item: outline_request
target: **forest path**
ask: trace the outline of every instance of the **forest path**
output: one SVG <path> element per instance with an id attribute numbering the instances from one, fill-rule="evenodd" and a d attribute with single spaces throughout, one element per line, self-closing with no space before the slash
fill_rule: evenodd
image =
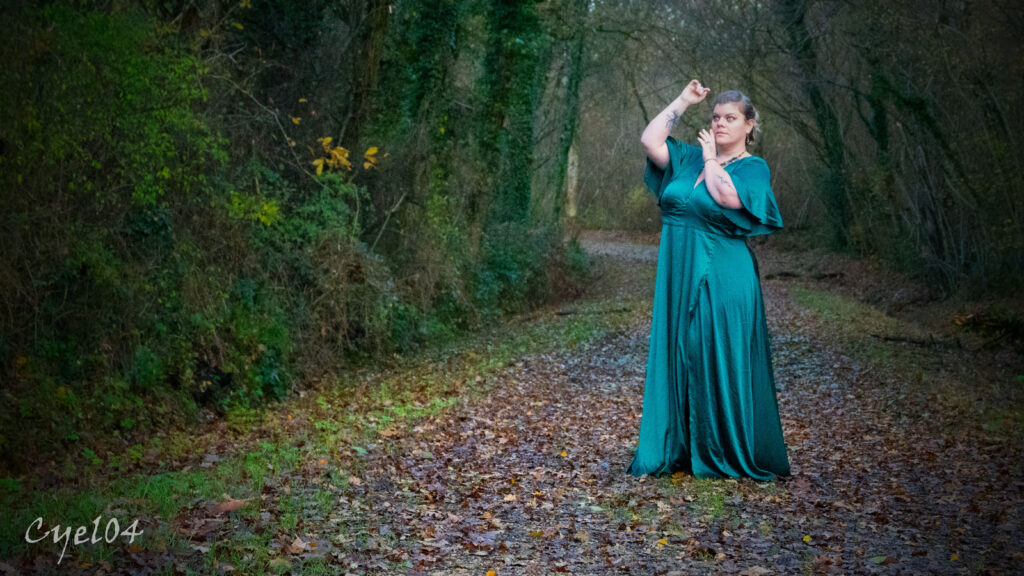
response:
<path id="1" fill-rule="evenodd" d="M 956 328 L 950 308 L 922 303 L 923 288 L 867 263 L 820 252 L 775 249 L 784 237 L 755 245 L 765 298 L 784 433 L 793 474 L 773 482 L 697 479 L 684 475 L 636 478 L 624 472 L 636 445 L 643 394 L 657 253 L 656 239 L 590 231 L 580 237 L 596 271 L 587 293 L 577 300 L 510 319 L 486 334 L 309 387 L 301 396 L 267 411 L 237 411 L 184 434 L 168 435 L 119 478 L 88 480 L 96 490 L 19 498 L 4 533 L 11 549 L 34 517 L 89 527 L 95 514 L 139 519 L 147 534 L 135 545 L 73 547 L 58 567 L 59 544 L 37 543 L 0 562 L 0 573 L 45 573 L 268 574 L 540 575 L 545 574 L 1013 574 L 1023 562 L 1021 524 L 1024 507 L 1023 419 L 1024 373 L 1020 355 Z"/>
<path id="2" fill-rule="evenodd" d="M 641 408 L 657 247 L 592 235 L 582 242 L 603 273 L 590 296 L 607 308 L 641 294 L 631 323 L 578 349 L 526 357 L 489 386 L 486 398 L 430 427 L 433 461 L 382 460 L 385 477 L 411 477 L 435 499 L 428 512 L 413 513 L 404 529 L 432 534 L 412 560 L 426 574 L 546 574 L 557 572 L 580 574 L 820 574 L 824 573 L 1011 574 L 1021 563 L 1022 479 L 1019 392 L 1005 389 L 1020 384 L 1013 372 L 980 365 L 954 340 L 827 290 L 843 273 L 821 271 L 824 261 L 773 252 L 765 244 L 758 248 L 786 442 L 790 451 L 793 475 L 768 484 L 745 480 L 701 480 L 686 476 L 637 479 L 624 472 L 635 444 Z M 1000 403 L 1015 399 L 1017 411 Z"/>

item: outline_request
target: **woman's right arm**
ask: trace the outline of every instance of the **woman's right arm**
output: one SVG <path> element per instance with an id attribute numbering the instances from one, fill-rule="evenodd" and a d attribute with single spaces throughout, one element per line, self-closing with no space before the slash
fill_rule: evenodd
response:
<path id="1" fill-rule="evenodd" d="M 645 148 L 647 155 L 658 168 L 665 169 L 670 159 L 666 140 L 670 132 L 678 123 L 680 117 L 690 104 L 701 102 L 710 89 L 702 87 L 698 80 L 692 80 L 687 86 L 682 93 L 648 124 L 641 136 L 641 142 Z"/>

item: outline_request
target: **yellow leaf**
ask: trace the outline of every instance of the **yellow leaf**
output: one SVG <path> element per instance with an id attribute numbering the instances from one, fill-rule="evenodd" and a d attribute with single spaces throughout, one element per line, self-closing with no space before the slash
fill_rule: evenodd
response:
<path id="1" fill-rule="evenodd" d="M 530 538 L 531 537 L 543 537 L 545 532 L 541 531 L 533 531 L 529 533 Z"/>
<path id="2" fill-rule="evenodd" d="M 567 456 L 567 452 L 566 451 L 562 451 L 564 452 L 561 452 L 560 456 Z"/>
<path id="3" fill-rule="evenodd" d="M 364 162 L 364 164 L 363 166 L 365 170 L 367 170 L 373 165 L 369 162 Z"/>
<path id="4" fill-rule="evenodd" d="M 343 167 L 350 168 L 351 165 L 347 158 L 348 152 L 346 149 L 340 147 L 336 147 L 330 150 L 331 157 L 325 161 L 333 168 L 338 168 Z"/>
<path id="5" fill-rule="evenodd" d="M 809 535 L 805 535 L 803 538 L 804 543 L 805 542 L 809 542 L 811 541 L 811 537 Z"/>
<path id="6" fill-rule="evenodd" d="M 440 128 L 440 133 L 443 134 L 445 133 L 445 130 L 443 126 L 441 127 Z"/>
<path id="7" fill-rule="evenodd" d="M 301 122 L 301 117 L 292 117 L 289 115 L 290 118 L 293 123 L 297 125 Z"/>
<path id="8" fill-rule="evenodd" d="M 950 561 L 956 561 L 959 559 L 958 555 L 955 554 L 950 557 Z"/>
<path id="9" fill-rule="evenodd" d="M 289 145 L 292 147 L 296 146 L 296 142 L 293 140 L 289 140 Z"/>
<path id="10" fill-rule="evenodd" d="M 366 153 L 365 153 L 367 157 L 375 155 L 378 151 L 378 147 L 374 146 L 367 149 Z"/>
<path id="11" fill-rule="evenodd" d="M 664 539 L 664 538 L 657 541 L 657 545 L 660 547 L 667 545 L 668 543 L 667 539 Z"/>
<path id="12" fill-rule="evenodd" d="M 497 576 L 497 575 L 496 571 L 492 570 L 489 570 L 486 574 L 486 576 Z"/>
<path id="13" fill-rule="evenodd" d="M 233 22 L 232 24 L 238 29 L 241 30 L 243 29 L 243 25 L 241 23 L 237 22 Z"/>
<path id="14" fill-rule="evenodd" d="M 300 98 L 298 101 L 301 103 L 306 103 L 307 101 L 307 99 L 305 98 Z"/>
<path id="15" fill-rule="evenodd" d="M 240 4 L 238 5 L 242 8 L 251 8 L 251 0 L 241 0 Z"/>

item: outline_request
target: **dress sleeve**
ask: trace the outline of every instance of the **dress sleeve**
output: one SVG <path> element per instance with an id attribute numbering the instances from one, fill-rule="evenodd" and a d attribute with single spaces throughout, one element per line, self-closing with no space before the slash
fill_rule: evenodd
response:
<path id="1" fill-rule="evenodd" d="M 659 205 L 666 187 L 673 180 L 681 173 L 684 166 L 698 153 L 698 147 L 678 141 L 670 135 L 666 139 L 669 155 L 669 161 L 664 169 L 659 168 L 648 156 L 643 180 L 650 190 L 658 197 Z"/>
<path id="2" fill-rule="evenodd" d="M 722 212 L 735 227 L 733 233 L 739 236 L 750 236 L 768 234 L 784 227 L 779 209 L 770 185 L 770 171 L 767 164 L 761 158 L 748 160 L 737 167 L 729 174 L 742 204 L 741 208 L 722 207 Z"/>

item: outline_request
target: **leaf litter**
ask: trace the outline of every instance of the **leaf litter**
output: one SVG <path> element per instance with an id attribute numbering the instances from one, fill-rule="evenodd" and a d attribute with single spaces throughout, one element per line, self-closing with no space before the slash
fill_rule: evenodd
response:
<path id="1" fill-rule="evenodd" d="M 885 291 L 869 287 L 881 274 L 818 254 L 784 252 L 757 244 L 785 436 L 794 473 L 767 484 L 746 479 L 701 480 L 684 475 L 634 478 L 625 473 L 639 424 L 657 246 L 632 239 L 591 233 L 581 243 L 593 257 L 600 279 L 585 298 L 596 311 L 627 310 L 580 345 L 525 353 L 483 377 L 452 376 L 458 401 L 435 413 L 385 421 L 324 451 L 312 394 L 231 441 L 209 442 L 220 456 L 198 460 L 209 465 L 264 441 L 303 448 L 294 466 L 270 467 L 252 498 L 197 501 L 171 522 L 189 546 L 134 552 L 125 573 L 173 562 L 179 573 L 202 572 L 194 561 L 226 547 L 235 553 L 214 562 L 220 571 L 287 570 L 316 559 L 348 573 L 463 574 L 742 574 L 1012 574 L 1024 560 L 1020 534 L 1024 484 L 1019 427 L 1021 396 L 1017 391 L 993 399 L 992 381 L 1011 381 L 1023 371 L 1018 356 L 963 344 L 967 336 L 944 333 L 925 346 L 921 335 L 937 329 L 879 312 L 888 339 L 880 349 L 878 334 L 826 307 L 812 299 L 827 293 L 853 300 Z M 347 398 L 331 397 L 331 411 L 358 414 L 373 407 L 357 387 Z M 247 536 L 271 538 L 267 549 L 241 544 Z M 995 428 L 984 420 L 1001 401 L 1003 418 Z M 579 303 L 553 316 L 583 316 Z M 452 369 L 441 362 L 423 380 Z M 415 404 L 426 405 L 435 399 L 422 395 Z"/>

